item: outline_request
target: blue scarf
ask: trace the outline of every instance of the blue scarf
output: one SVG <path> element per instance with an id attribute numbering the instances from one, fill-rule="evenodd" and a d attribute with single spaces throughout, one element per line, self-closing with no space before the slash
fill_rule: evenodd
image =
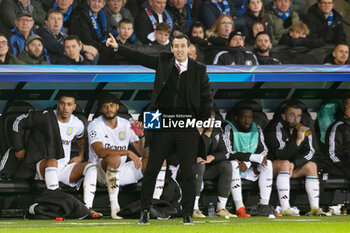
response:
<path id="1" fill-rule="evenodd" d="M 219 3 L 215 0 L 211 0 L 212 3 L 218 8 L 221 13 L 221 14 L 230 15 L 230 8 L 228 3 L 227 0 L 223 0 L 222 2 L 224 9 L 224 11 L 222 8 L 220 4 L 221 3 Z"/>
<path id="2" fill-rule="evenodd" d="M 89 13 L 92 25 L 95 32 L 95 33 L 100 41 L 100 42 L 105 43 L 107 39 L 107 21 L 104 13 L 103 10 L 100 10 L 98 14 L 98 16 L 100 19 L 102 26 L 102 28 L 100 28 L 100 26 L 97 20 L 92 12 L 90 8 L 89 9 Z"/>
<path id="3" fill-rule="evenodd" d="M 328 26 L 331 26 L 334 20 L 334 16 L 333 9 L 330 13 L 329 17 L 327 19 Z"/>
<path id="4" fill-rule="evenodd" d="M 191 6 L 186 4 L 185 7 L 187 11 L 187 14 L 188 26 L 189 28 L 192 24 L 192 20 L 191 11 Z"/>
<path id="5" fill-rule="evenodd" d="M 72 12 L 72 7 L 71 5 L 68 9 L 68 10 L 64 15 L 64 22 L 68 21 Z M 58 8 L 58 5 L 56 1 L 55 1 L 53 6 L 54 8 Z"/>
<path id="6" fill-rule="evenodd" d="M 287 20 L 287 19 L 290 15 L 290 10 L 288 9 L 286 13 L 284 13 L 278 9 L 274 4 L 272 7 L 276 14 L 283 19 L 283 21 Z"/>
<path id="7" fill-rule="evenodd" d="M 193 7 L 191 0 L 187 0 L 186 6 L 187 4 L 189 6 L 192 11 Z"/>
<path id="8" fill-rule="evenodd" d="M 242 3 L 242 5 L 236 10 L 242 15 L 244 15 L 246 11 L 245 9 L 245 5 L 247 0 L 243 0 Z"/>
<path id="9" fill-rule="evenodd" d="M 12 49 L 12 54 L 17 57 L 22 51 L 24 49 L 26 40 L 25 39 L 21 33 L 15 25 L 14 27 L 11 31 L 13 34 L 10 39 L 10 45 Z M 30 32 L 30 35 L 33 35 L 34 33 L 33 28 Z"/>

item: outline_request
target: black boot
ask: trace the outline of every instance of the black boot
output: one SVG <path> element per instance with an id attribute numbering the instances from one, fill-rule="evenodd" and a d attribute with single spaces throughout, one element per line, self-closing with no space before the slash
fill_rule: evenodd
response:
<path id="1" fill-rule="evenodd" d="M 145 209 L 146 210 L 141 210 L 140 216 L 138 224 L 141 225 L 148 225 L 149 223 L 150 214 L 149 210 Z"/>
<path id="2" fill-rule="evenodd" d="M 186 225 L 193 225 L 192 217 L 190 216 L 186 216 L 184 217 L 183 218 L 183 224 Z"/>

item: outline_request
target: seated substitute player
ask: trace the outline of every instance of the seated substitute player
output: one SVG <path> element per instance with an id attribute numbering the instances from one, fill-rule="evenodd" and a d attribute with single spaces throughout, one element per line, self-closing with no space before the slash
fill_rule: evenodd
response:
<path id="1" fill-rule="evenodd" d="M 343 114 L 338 121 L 335 122 L 328 130 L 327 135 L 328 153 L 330 160 L 330 165 L 327 170 L 330 174 L 330 175 L 350 177 L 350 146 L 349 148 L 350 142 L 350 95 L 343 100 Z"/>
<path id="2" fill-rule="evenodd" d="M 116 116 L 119 106 L 119 100 L 115 95 L 108 93 L 100 97 L 98 105 L 102 114 L 102 115 L 92 121 L 88 126 L 89 142 L 89 162 L 97 162 L 97 166 L 98 176 L 97 174 L 98 183 L 104 186 L 107 186 L 108 190 L 111 207 L 111 218 L 116 219 L 123 219 L 116 214 L 121 210 L 118 201 L 119 186 L 135 183 L 142 178 L 142 171 L 141 173 L 142 162 L 138 156 L 135 153 L 128 149 L 129 144 L 133 145 L 135 149 L 139 152 L 143 145 L 140 145 L 138 136 L 134 132 L 129 121 L 120 117 Z M 126 162 L 128 156 L 132 161 Z M 142 150 L 140 154 L 144 154 Z"/>
<path id="3" fill-rule="evenodd" d="M 266 127 L 265 134 L 266 141 L 269 151 L 269 156 L 273 162 L 273 167 L 274 175 L 276 177 L 276 184 L 279 198 L 282 210 L 282 215 L 287 216 L 300 216 L 290 208 L 289 200 L 290 190 L 290 178 L 294 178 L 305 177 L 305 187 L 308 197 L 311 210 L 310 215 L 317 216 L 323 215 L 325 214 L 319 206 L 319 183 L 317 171 L 317 166 L 314 161 L 315 157 L 315 152 L 312 135 L 306 136 L 305 133 L 310 130 L 307 126 L 302 126 L 298 129 L 294 128 L 296 124 L 300 124 L 302 116 L 302 109 L 299 103 L 292 100 L 286 103 L 282 110 L 280 119 L 274 120 Z"/>
<path id="4" fill-rule="evenodd" d="M 195 164 L 193 169 L 196 175 L 196 194 L 194 206 L 193 217 L 196 218 L 205 218 L 205 216 L 199 209 L 199 204 L 200 194 L 203 184 L 203 180 L 217 179 L 217 187 L 218 199 L 216 215 L 220 217 L 238 217 L 232 214 L 226 209 L 226 205 L 230 189 L 232 171 L 230 162 L 226 160 L 226 156 L 227 152 L 220 128 L 209 127 L 202 135 L 206 145 L 206 158 L 197 157 L 197 163 Z M 215 119 L 216 112 L 218 112 L 218 108 L 212 110 L 211 118 Z"/>
<path id="5" fill-rule="evenodd" d="M 79 188 L 83 179 L 84 201 L 86 207 L 90 209 L 91 218 L 101 218 L 102 214 L 91 210 L 96 188 L 97 173 L 95 164 L 88 162 L 83 162 L 85 139 L 85 129 L 84 124 L 79 118 L 72 114 L 76 107 L 76 99 L 74 93 L 66 92 L 62 92 L 57 103 L 57 110 L 53 110 L 33 111 L 17 117 L 13 125 L 14 137 L 14 144 L 15 156 L 20 160 L 26 156 L 31 158 L 24 158 L 36 162 L 36 171 L 35 180 L 45 180 L 46 185 L 48 190 L 54 190 L 59 188 L 59 181 L 68 186 Z M 28 145 L 28 148 L 24 147 L 24 139 L 25 131 L 29 129 L 33 132 L 36 130 L 44 130 L 47 126 L 47 139 L 37 138 L 37 145 Z M 54 148 L 50 150 L 51 145 L 47 145 L 48 148 L 46 158 L 40 158 L 39 153 L 43 146 L 39 144 L 49 141 L 53 136 L 54 140 Z M 76 136 L 79 149 L 78 156 L 71 158 L 71 142 Z M 34 133 L 30 137 L 36 137 L 39 135 Z M 29 153 L 25 153 L 27 149 Z"/>
<path id="6" fill-rule="evenodd" d="M 252 109 L 248 107 L 239 108 L 234 115 L 234 119 L 230 121 L 225 121 L 222 127 L 224 131 L 223 136 L 226 146 L 228 152 L 226 156 L 231 162 L 232 166 L 232 178 L 231 193 L 236 209 L 236 214 L 240 217 L 250 217 L 250 214 L 247 214 L 243 203 L 241 178 L 252 181 L 259 181 L 260 201 L 256 214 L 265 216 L 273 213 L 270 208 L 269 201 L 272 188 L 273 173 L 272 168 L 272 162 L 267 159 L 268 150 L 265 144 L 263 132 L 260 126 L 253 121 L 253 113 Z"/>

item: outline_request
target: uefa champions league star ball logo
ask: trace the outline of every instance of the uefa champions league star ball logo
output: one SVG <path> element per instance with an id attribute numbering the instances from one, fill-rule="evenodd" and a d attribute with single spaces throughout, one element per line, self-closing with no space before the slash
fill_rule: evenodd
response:
<path id="1" fill-rule="evenodd" d="M 97 132 L 93 130 L 92 132 L 91 130 L 89 134 L 90 138 L 95 138 L 97 136 Z"/>

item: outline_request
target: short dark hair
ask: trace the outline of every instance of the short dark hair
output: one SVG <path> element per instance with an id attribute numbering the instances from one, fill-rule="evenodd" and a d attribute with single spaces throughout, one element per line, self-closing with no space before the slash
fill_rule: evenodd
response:
<path id="1" fill-rule="evenodd" d="M 298 101 L 293 100 L 289 100 L 291 101 L 286 102 L 284 106 L 282 106 L 282 112 L 280 113 L 285 114 L 289 108 L 294 108 L 303 110 L 302 106 L 300 105 Z"/>
<path id="2" fill-rule="evenodd" d="M 66 39 L 65 38 L 64 45 L 66 41 L 69 40 L 76 40 L 78 44 L 81 44 L 81 41 L 78 36 L 77 36 L 73 34 L 69 35 Z"/>
<path id="3" fill-rule="evenodd" d="M 51 14 L 58 14 L 62 15 L 62 21 L 64 18 L 64 14 L 57 8 L 53 8 L 51 9 L 47 12 L 45 20 L 49 20 L 48 19 Z"/>
<path id="4" fill-rule="evenodd" d="M 64 90 L 59 92 L 57 100 L 59 100 L 63 98 L 64 97 L 69 97 L 74 99 L 75 102 L 77 98 L 77 93 L 73 91 L 68 90 Z"/>
<path id="5" fill-rule="evenodd" d="M 159 23 L 156 28 L 156 31 L 160 31 L 170 33 L 171 31 L 171 27 L 169 26 L 170 25 L 164 22 L 160 23 Z"/>
<path id="6" fill-rule="evenodd" d="M 6 34 L 4 33 L 0 33 L 0 36 L 5 38 L 6 39 L 8 44 L 9 44 L 9 40 Z"/>
<path id="7" fill-rule="evenodd" d="M 342 106 L 344 110 L 345 108 L 346 100 L 349 99 L 350 99 L 350 92 L 348 92 L 344 94 L 344 99 L 343 97 Z"/>
<path id="8" fill-rule="evenodd" d="M 340 45 L 343 45 L 348 47 L 349 49 L 349 44 L 348 44 L 344 42 L 340 42 L 335 45 L 334 50 Z"/>
<path id="9" fill-rule="evenodd" d="M 126 18 L 123 18 L 123 19 L 119 21 L 118 26 L 118 28 L 121 24 L 125 23 L 123 24 L 133 24 L 133 23 L 130 19 Z"/>
<path id="10" fill-rule="evenodd" d="M 106 93 L 104 93 L 99 97 L 98 102 L 98 106 L 99 110 L 101 108 L 103 104 L 108 103 L 112 103 L 119 104 L 120 102 L 118 96 L 108 92 Z"/>
<path id="11" fill-rule="evenodd" d="M 267 35 L 269 38 L 271 42 L 271 37 L 269 33 L 265 31 L 262 31 L 258 33 L 257 34 L 255 38 L 255 40 L 261 35 Z"/>
<path id="12" fill-rule="evenodd" d="M 187 41 L 187 47 L 189 47 L 191 43 L 188 36 L 182 33 L 180 33 L 178 34 L 171 39 L 171 47 L 173 47 L 173 41 L 176 39 L 181 39 L 185 38 Z"/>

